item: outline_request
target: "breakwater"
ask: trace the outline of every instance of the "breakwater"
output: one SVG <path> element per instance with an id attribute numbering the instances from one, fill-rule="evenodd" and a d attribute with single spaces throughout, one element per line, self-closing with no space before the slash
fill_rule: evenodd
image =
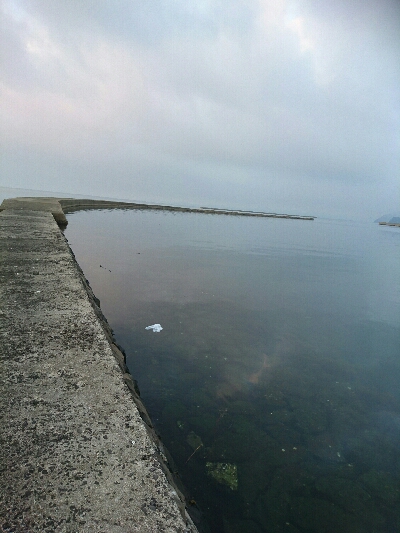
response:
<path id="1" fill-rule="evenodd" d="M 193 213 L 236 216 L 306 220 L 311 221 L 316 218 L 313 216 L 295 215 L 289 214 L 269 213 L 256 211 L 234 210 L 204 207 L 184 207 L 165 205 L 115 201 L 87 199 L 39 197 L 18 197 L 4 200 L 0 207 L 0 211 L 6 209 L 20 209 L 41 210 L 50 211 L 60 226 L 67 225 L 67 221 L 65 214 L 71 213 L 82 210 L 105 209 L 121 209 L 158 210 Z"/>
<path id="2" fill-rule="evenodd" d="M 281 213 L 265 213 L 261 211 L 245 211 L 230 209 L 221 209 L 214 207 L 183 207 L 168 205 L 149 204 L 133 202 L 116 202 L 105 200 L 96 200 L 76 198 L 26 198 L 23 197 L 4 200 L 0 207 L 0 211 L 3 209 L 22 209 L 27 208 L 32 209 L 43 208 L 52 212 L 55 219 L 60 225 L 67 224 L 67 220 L 65 214 L 72 213 L 76 211 L 95 209 L 152 209 L 162 211 L 177 211 L 183 213 L 199 213 L 209 215 L 225 215 L 251 217 L 272 218 L 283 218 L 297 220 L 314 220 L 315 217 L 302 215 L 292 215 Z"/>
<path id="3" fill-rule="evenodd" d="M 175 206 L 140 203 L 119 202 L 98 200 L 72 199 L 58 199 L 61 206 L 65 213 L 70 213 L 75 211 L 84 209 L 86 210 L 103 208 L 144 209 L 161 210 L 207 214 L 239 216 L 271 218 L 281 218 L 301 220 L 314 220 L 315 217 L 311 216 L 296 215 L 250 211 L 202 207 L 197 208 L 193 207 L 183 207 Z"/>
<path id="4" fill-rule="evenodd" d="M 157 532 L 196 533 L 196 528 L 187 512 L 185 498 L 172 475 L 168 454 L 156 435 L 133 378 L 127 371 L 124 353 L 116 344 L 106 320 L 56 221 L 61 225 L 66 222 L 60 203 L 55 199 L 25 199 L 4 200 L 0 208 L 1 308 L 0 312 L 1 362 L 0 418 L 1 422 L 0 530 L 14 532 L 150 533 Z"/>

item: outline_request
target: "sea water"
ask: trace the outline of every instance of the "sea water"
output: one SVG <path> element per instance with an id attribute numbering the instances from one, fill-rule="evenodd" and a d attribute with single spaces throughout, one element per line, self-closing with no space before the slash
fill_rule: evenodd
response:
<path id="1" fill-rule="evenodd" d="M 129 369 L 138 382 L 142 398 L 188 492 L 188 501 L 200 529 L 214 533 L 369 533 L 400 531 L 400 230 L 372 223 L 317 219 L 313 221 L 255 218 L 139 210 L 83 211 L 68 215 L 67 239 L 95 293 L 120 345 L 126 350 Z M 158 323 L 163 330 L 145 329 Z"/>

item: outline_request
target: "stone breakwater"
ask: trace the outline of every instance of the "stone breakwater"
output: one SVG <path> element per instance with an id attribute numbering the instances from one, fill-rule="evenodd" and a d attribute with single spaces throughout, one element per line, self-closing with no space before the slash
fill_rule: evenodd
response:
<path id="1" fill-rule="evenodd" d="M 21 209 L 26 208 L 36 210 L 43 210 L 52 212 L 53 216 L 60 226 L 67 225 L 66 214 L 82 210 L 107 209 L 146 210 L 158 210 L 207 214 L 270 218 L 290 219 L 299 220 L 314 220 L 315 216 L 309 216 L 260 212 L 202 207 L 196 208 L 140 203 L 85 199 L 65 198 L 38 197 L 34 198 L 28 197 L 18 197 L 4 200 L 0 207 L 0 211 L 6 209 Z"/>
<path id="2" fill-rule="evenodd" d="M 55 199 L 23 201 L 5 201 L 0 208 L 0 326 L 1 342 L 0 347 L 2 387 L 0 391 L 1 442 L 0 451 L 0 530 L 6 532 L 159 533 L 196 533 L 196 528 L 186 510 L 184 498 L 171 475 L 167 454 L 155 433 L 134 381 L 126 368 L 124 353 L 114 341 L 111 330 L 55 219 L 64 224 L 62 208 Z"/>
<path id="3" fill-rule="evenodd" d="M 142 209 L 165 210 L 170 211 L 220 215 L 242 216 L 251 217 L 274 218 L 280 218 L 302 220 L 314 220 L 315 217 L 311 216 L 296 215 L 272 213 L 214 208 L 203 207 L 195 208 L 152 204 L 120 202 L 78 199 L 58 199 L 61 206 L 65 213 L 70 213 L 79 210 L 102 209 L 112 208 L 133 209 Z"/>

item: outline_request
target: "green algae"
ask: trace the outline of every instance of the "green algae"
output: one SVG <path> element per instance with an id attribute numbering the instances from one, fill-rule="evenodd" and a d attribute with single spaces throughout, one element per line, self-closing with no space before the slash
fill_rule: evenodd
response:
<path id="1" fill-rule="evenodd" d="M 230 463 L 218 463 L 206 462 L 206 468 L 207 474 L 219 483 L 228 486 L 232 490 L 238 490 L 238 482 L 237 465 Z"/>

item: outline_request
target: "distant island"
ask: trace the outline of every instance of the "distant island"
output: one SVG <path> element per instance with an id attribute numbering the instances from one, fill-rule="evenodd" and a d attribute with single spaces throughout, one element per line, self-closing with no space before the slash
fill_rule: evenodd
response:
<path id="1" fill-rule="evenodd" d="M 381 225 L 400 226 L 400 216 L 386 215 L 384 215 L 374 221 L 375 222 L 379 223 Z"/>

